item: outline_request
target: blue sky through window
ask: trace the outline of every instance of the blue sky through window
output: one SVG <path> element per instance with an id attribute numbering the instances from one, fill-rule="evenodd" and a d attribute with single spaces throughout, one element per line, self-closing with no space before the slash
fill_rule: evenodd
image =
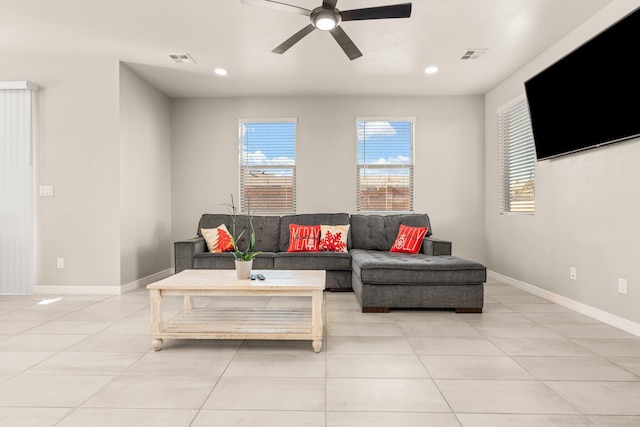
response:
<path id="1" fill-rule="evenodd" d="M 407 165 L 411 164 L 412 147 L 412 121 L 357 121 L 358 133 L 358 164 L 363 165 Z"/>
<path id="2" fill-rule="evenodd" d="M 361 179 L 367 176 L 385 176 L 408 177 L 410 173 L 409 167 L 413 164 L 412 157 L 413 133 L 413 121 L 358 121 L 358 164 L 365 167 L 360 168 Z"/>
<path id="3" fill-rule="evenodd" d="M 241 138 L 243 163 L 250 166 L 255 165 L 295 165 L 295 130 L 296 124 L 293 122 L 247 122 L 241 124 Z"/>
<path id="4" fill-rule="evenodd" d="M 412 164 L 412 153 L 413 121 L 357 121 L 357 127 L 358 149 L 357 147 L 358 165 L 396 165 L 403 166 Z M 251 166 L 295 165 L 295 138 L 296 122 L 246 122 L 241 124 L 241 144 L 243 165 Z"/>

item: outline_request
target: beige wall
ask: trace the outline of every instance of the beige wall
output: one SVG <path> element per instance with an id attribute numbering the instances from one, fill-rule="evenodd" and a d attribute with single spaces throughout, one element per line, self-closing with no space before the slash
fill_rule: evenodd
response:
<path id="1" fill-rule="evenodd" d="M 171 217 L 170 106 L 170 99 L 135 74 L 130 68 L 120 64 L 120 119 L 119 123 L 120 151 L 120 283 L 124 285 L 170 268 L 172 242 L 170 238 Z"/>
<path id="2" fill-rule="evenodd" d="M 532 216 L 508 216 L 498 214 L 497 108 L 524 92 L 523 82 L 637 7 L 637 1 L 620 0 L 613 3 L 489 93 L 486 98 L 486 254 L 488 267 L 496 272 L 634 322 L 640 322 L 640 265 L 638 261 L 640 234 L 637 215 L 640 208 L 640 167 L 640 140 L 634 140 L 536 163 L 536 213 Z M 626 278 L 628 282 L 628 295 L 618 294 L 617 289 L 617 278 Z M 577 267 L 577 281 L 569 280 L 569 267 Z M 585 90 L 589 89 L 589 82 L 585 82 Z"/>
<path id="3" fill-rule="evenodd" d="M 356 117 L 416 117 L 415 174 L 414 211 L 429 213 L 436 237 L 452 240 L 454 254 L 483 262 L 484 258 L 484 145 L 483 141 L 484 123 L 483 97 L 318 97 L 199 99 L 177 99 L 172 101 L 172 224 L 173 241 L 195 236 L 199 218 L 204 213 L 224 213 L 231 193 L 238 195 L 238 118 L 273 118 L 298 117 L 296 148 L 297 174 L 297 209 L 299 213 L 322 212 L 356 212 Z"/>
<path id="4" fill-rule="evenodd" d="M 35 106 L 36 185 L 54 185 L 54 197 L 36 197 L 36 292 L 99 292 L 118 293 L 122 285 L 169 268 L 171 259 L 170 220 L 169 100 L 116 61 L 82 61 L 75 63 L 43 63 L 3 64 L 0 68 L 0 81 L 29 80 L 39 85 Z M 65 258 L 65 269 L 57 269 L 56 258 Z"/>
<path id="5" fill-rule="evenodd" d="M 36 197 L 36 289 L 43 286 L 113 286 L 119 284 L 119 225 L 117 219 L 119 215 L 118 124 L 118 63 L 109 62 L 1 64 L 0 80 L 30 80 L 41 87 L 36 97 L 36 185 L 55 185 L 55 197 Z M 60 257 L 65 259 L 65 269 L 57 269 L 55 260 Z"/>

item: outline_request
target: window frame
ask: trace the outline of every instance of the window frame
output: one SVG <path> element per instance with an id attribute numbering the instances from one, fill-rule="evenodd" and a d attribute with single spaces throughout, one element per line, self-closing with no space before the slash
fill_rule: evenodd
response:
<path id="1" fill-rule="evenodd" d="M 238 183 L 239 205 L 239 213 L 278 214 L 292 214 L 296 213 L 296 172 L 297 126 L 298 118 L 240 118 L 238 121 L 238 157 L 239 179 Z M 250 147 L 248 150 L 244 150 L 245 143 L 243 127 L 246 125 L 257 124 L 268 124 L 270 123 L 274 124 L 293 123 L 293 163 L 254 163 L 249 160 Z M 264 174 L 264 170 L 287 170 L 291 172 L 291 192 L 290 201 L 286 195 L 283 200 L 289 204 L 286 209 L 271 209 L 270 207 L 266 209 L 251 203 L 251 200 L 246 200 L 246 174 L 252 170 L 256 170 Z M 284 154 L 280 157 L 285 158 Z"/>
<path id="2" fill-rule="evenodd" d="M 361 213 L 369 214 L 372 213 L 410 213 L 414 212 L 414 190 L 416 123 L 416 117 L 406 117 L 383 116 L 379 117 L 356 117 L 355 125 L 356 129 L 356 212 Z M 379 164 L 366 162 L 366 159 L 360 164 L 360 146 L 361 142 L 360 133 L 360 122 L 408 122 L 410 123 L 409 162 L 391 163 Z M 368 170 L 392 170 L 395 169 L 403 169 L 408 171 L 408 209 L 363 209 L 362 196 L 362 191 L 361 172 Z M 394 152 L 394 157 L 398 157 L 400 154 Z"/>
<path id="3" fill-rule="evenodd" d="M 535 215 L 535 168 L 536 162 L 535 147 L 527 101 L 523 93 L 497 110 L 498 128 L 499 191 L 499 211 L 501 215 Z M 519 208 L 516 208 L 516 194 L 519 191 L 524 195 Z M 524 194 L 531 192 L 530 196 Z M 528 176 L 528 180 L 522 182 Z M 516 188 L 520 185 L 520 191 Z"/>

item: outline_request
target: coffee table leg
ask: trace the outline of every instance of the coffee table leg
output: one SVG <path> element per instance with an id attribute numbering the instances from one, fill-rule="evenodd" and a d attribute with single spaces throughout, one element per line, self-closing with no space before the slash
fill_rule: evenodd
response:
<path id="1" fill-rule="evenodd" d="M 150 290 L 151 310 L 151 334 L 160 332 L 163 319 L 162 318 L 162 309 L 161 305 L 162 297 L 160 290 Z M 154 351 L 160 351 L 163 341 L 162 339 L 157 339 L 153 338 L 152 341 L 152 346 Z"/>
<path id="2" fill-rule="evenodd" d="M 314 338 L 319 336 L 319 338 L 313 340 L 312 345 L 315 352 L 320 352 L 322 345 L 323 323 L 323 303 L 324 295 L 322 291 L 314 291 L 312 294 L 312 333 Z"/>

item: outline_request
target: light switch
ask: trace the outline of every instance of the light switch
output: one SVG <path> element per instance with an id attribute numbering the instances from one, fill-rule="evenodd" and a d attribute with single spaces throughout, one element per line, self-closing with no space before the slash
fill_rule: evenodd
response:
<path id="1" fill-rule="evenodd" d="M 41 185 L 39 188 L 39 195 L 42 196 L 54 196 L 54 186 L 52 185 Z"/>

